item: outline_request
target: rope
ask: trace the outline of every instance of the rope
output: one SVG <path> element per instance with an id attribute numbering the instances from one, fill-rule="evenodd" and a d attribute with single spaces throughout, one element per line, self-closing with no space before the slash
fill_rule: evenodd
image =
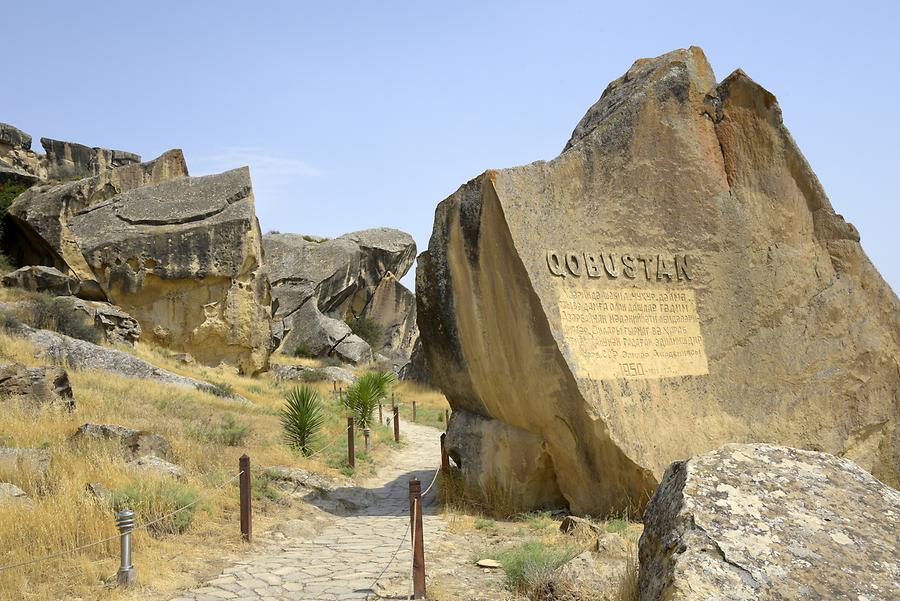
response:
<path id="1" fill-rule="evenodd" d="M 348 424 L 343 433 L 335 437 L 329 444 L 315 452 L 304 458 L 309 459 L 315 456 L 330 448 L 339 442 L 343 438 L 343 434 L 345 434 L 349 431 L 350 427 Z"/>
<path id="2" fill-rule="evenodd" d="M 120 538 L 123 533 L 118 533 L 114 535 L 94 542 L 39 558 L 30 560 L 16 564 L 0 567 L 1 572 L 38 563 L 80 551 Z M 154 520 L 137 526 L 132 529 L 132 532 L 151 526 L 163 520 L 189 508 L 195 505 L 212 493 L 208 493 L 194 501 Z M 235 476 L 215 488 L 212 492 L 216 492 L 225 486 L 241 476 L 245 472 L 241 471 Z"/>
<path id="3" fill-rule="evenodd" d="M 411 521 L 407 526 L 407 528 L 400 540 L 400 543 L 388 562 L 376 578 L 375 578 L 367 589 L 374 592 L 374 587 L 392 564 L 402 548 L 405 541 L 406 534 L 410 531 Z M 366 598 L 368 601 L 368 593 Z"/>
<path id="4" fill-rule="evenodd" d="M 440 470 L 436 470 L 436 471 L 431 483 L 421 495 L 423 499 L 427 496 L 437 481 Z"/>

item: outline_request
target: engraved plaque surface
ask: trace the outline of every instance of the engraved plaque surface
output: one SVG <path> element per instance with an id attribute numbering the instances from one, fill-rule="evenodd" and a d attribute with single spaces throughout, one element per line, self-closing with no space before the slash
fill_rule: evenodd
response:
<path id="1" fill-rule="evenodd" d="M 576 286 L 561 283 L 559 301 L 561 325 L 565 339 L 576 361 L 579 376 L 597 379 L 637 379 L 709 374 L 708 364 L 696 306 L 694 291 L 689 289 L 639 288 L 624 288 L 606 289 Z"/>

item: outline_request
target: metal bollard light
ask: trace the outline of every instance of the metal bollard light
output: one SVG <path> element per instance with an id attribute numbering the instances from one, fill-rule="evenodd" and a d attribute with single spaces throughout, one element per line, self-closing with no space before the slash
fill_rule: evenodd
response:
<path id="1" fill-rule="evenodd" d="M 120 533 L 121 555 L 120 567 L 117 573 L 117 582 L 119 586 L 130 586 L 135 582 L 136 576 L 136 571 L 132 563 L 132 533 L 135 523 L 135 512 L 129 509 L 122 509 L 116 513 L 116 525 Z"/>

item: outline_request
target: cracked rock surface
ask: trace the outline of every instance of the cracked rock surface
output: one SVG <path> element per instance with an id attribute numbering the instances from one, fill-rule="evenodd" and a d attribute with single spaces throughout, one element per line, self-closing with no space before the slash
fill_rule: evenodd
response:
<path id="1" fill-rule="evenodd" d="M 815 599 L 883 600 L 900 598 L 900 494 L 848 460 L 821 453 L 763 444 L 729 444 L 719 449 L 670 466 L 644 514 L 645 529 L 640 542 L 640 600 L 690 601 L 711 600 L 729 601 Z"/>

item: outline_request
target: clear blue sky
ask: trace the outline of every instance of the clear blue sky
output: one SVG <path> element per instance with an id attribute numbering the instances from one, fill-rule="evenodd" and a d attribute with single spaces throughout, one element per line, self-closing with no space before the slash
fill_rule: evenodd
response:
<path id="1" fill-rule="evenodd" d="M 133 151 L 148 159 L 171 147 L 184 148 L 192 174 L 201 174 L 250 163 L 262 228 L 333 236 L 353 230 L 389 224 L 413 234 L 421 250 L 428 244 L 435 205 L 464 182 L 488 168 L 506 167 L 557 156 L 581 115 L 635 59 L 691 45 L 703 47 L 720 80 L 739 66 L 778 96 L 788 126 L 824 184 L 837 211 L 860 228 L 864 248 L 896 291 L 900 290 L 898 172 L 900 23 L 898 3 L 846 2 L 828 9 L 823 2 L 747 2 L 738 4 L 673 2 L 235 2 L 31 2 L 2 0 L 4 79 L 0 117 L 38 138 L 44 136 Z"/>

